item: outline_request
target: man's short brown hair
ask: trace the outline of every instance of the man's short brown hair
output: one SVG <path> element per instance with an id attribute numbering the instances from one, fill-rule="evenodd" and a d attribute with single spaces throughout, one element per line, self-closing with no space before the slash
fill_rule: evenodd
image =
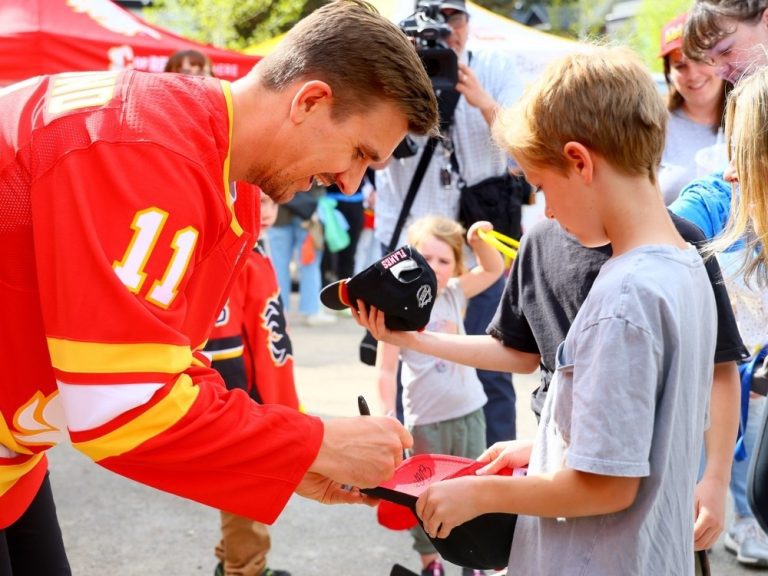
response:
<path id="1" fill-rule="evenodd" d="M 336 0 L 316 10 L 292 28 L 278 47 L 256 66 L 263 82 L 269 89 L 280 90 L 300 79 L 317 79 L 328 83 L 334 94 L 333 114 L 337 119 L 369 110 L 375 103 L 383 99 L 394 103 L 406 116 L 410 132 L 421 135 L 436 133 L 438 124 L 437 102 L 428 76 L 412 44 L 399 28 L 379 14 L 373 6 L 360 0 Z"/>
<path id="2" fill-rule="evenodd" d="M 496 140 L 513 155 L 537 166 L 546 166 L 564 171 L 567 165 L 563 150 L 566 142 L 578 142 L 602 156 L 617 169 L 629 175 L 647 175 L 654 184 L 664 145 L 668 112 L 649 72 L 630 49 L 618 47 L 595 47 L 585 52 L 572 54 L 552 63 L 547 70 L 529 89 L 516 105 L 498 115 L 493 129 Z"/>

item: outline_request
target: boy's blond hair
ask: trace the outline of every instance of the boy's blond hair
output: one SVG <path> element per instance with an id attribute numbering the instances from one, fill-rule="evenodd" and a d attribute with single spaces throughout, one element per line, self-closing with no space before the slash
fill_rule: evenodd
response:
<path id="1" fill-rule="evenodd" d="M 578 142 L 602 156 L 617 169 L 630 175 L 646 175 L 654 184 L 664 145 L 668 112 L 649 72 L 630 49 L 618 47 L 594 47 L 587 52 L 571 54 L 552 63 L 545 72 L 527 91 L 518 103 L 498 115 L 493 128 L 493 135 L 497 142 L 513 155 L 534 165 L 565 170 L 567 164 L 562 149 L 568 141 Z"/>
<path id="2" fill-rule="evenodd" d="M 442 216 L 430 215 L 418 219 L 409 226 L 407 233 L 408 242 L 418 249 L 419 244 L 426 238 L 431 236 L 445 243 L 451 248 L 454 255 L 456 265 L 454 275 L 460 275 L 466 272 L 463 249 L 464 245 L 465 229 L 456 221 Z"/>

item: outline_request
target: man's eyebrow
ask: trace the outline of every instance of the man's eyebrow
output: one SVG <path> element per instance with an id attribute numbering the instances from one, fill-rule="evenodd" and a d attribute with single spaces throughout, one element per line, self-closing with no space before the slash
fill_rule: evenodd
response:
<path id="1" fill-rule="evenodd" d="M 365 144 L 360 144 L 359 147 L 364 153 L 367 156 L 374 162 L 380 162 L 381 160 L 379 153 L 372 148 Z"/>

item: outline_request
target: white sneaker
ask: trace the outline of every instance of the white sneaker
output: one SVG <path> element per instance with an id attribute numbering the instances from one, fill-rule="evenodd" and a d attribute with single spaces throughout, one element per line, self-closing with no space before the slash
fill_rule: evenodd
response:
<path id="1" fill-rule="evenodd" d="M 754 518 L 748 517 L 736 520 L 725 534 L 724 543 L 725 549 L 736 555 L 737 561 L 741 564 L 753 567 L 768 567 L 768 537 Z"/>
<path id="2" fill-rule="evenodd" d="M 333 324 L 337 322 L 337 316 L 329 314 L 323 311 L 310 315 L 304 315 L 304 322 L 306 326 L 312 327 L 316 327 L 325 326 Z"/>

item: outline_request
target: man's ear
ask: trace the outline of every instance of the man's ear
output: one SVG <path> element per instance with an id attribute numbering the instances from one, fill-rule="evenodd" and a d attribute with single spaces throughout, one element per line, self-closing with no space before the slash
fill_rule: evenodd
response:
<path id="1" fill-rule="evenodd" d="M 563 153 L 566 159 L 567 164 L 570 169 L 574 170 L 576 174 L 583 179 L 585 184 L 591 184 L 594 174 L 594 159 L 590 150 L 580 142 L 570 141 L 563 146 Z"/>
<path id="2" fill-rule="evenodd" d="M 331 87 L 325 82 L 318 80 L 313 80 L 301 84 L 295 94 L 291 103 L 290 113 L 290 117 L 293 122 L 297 124 L 301 123 L 312 113 L 318 109 L 321 105 L 330 105 L 333 95 Z"/>

